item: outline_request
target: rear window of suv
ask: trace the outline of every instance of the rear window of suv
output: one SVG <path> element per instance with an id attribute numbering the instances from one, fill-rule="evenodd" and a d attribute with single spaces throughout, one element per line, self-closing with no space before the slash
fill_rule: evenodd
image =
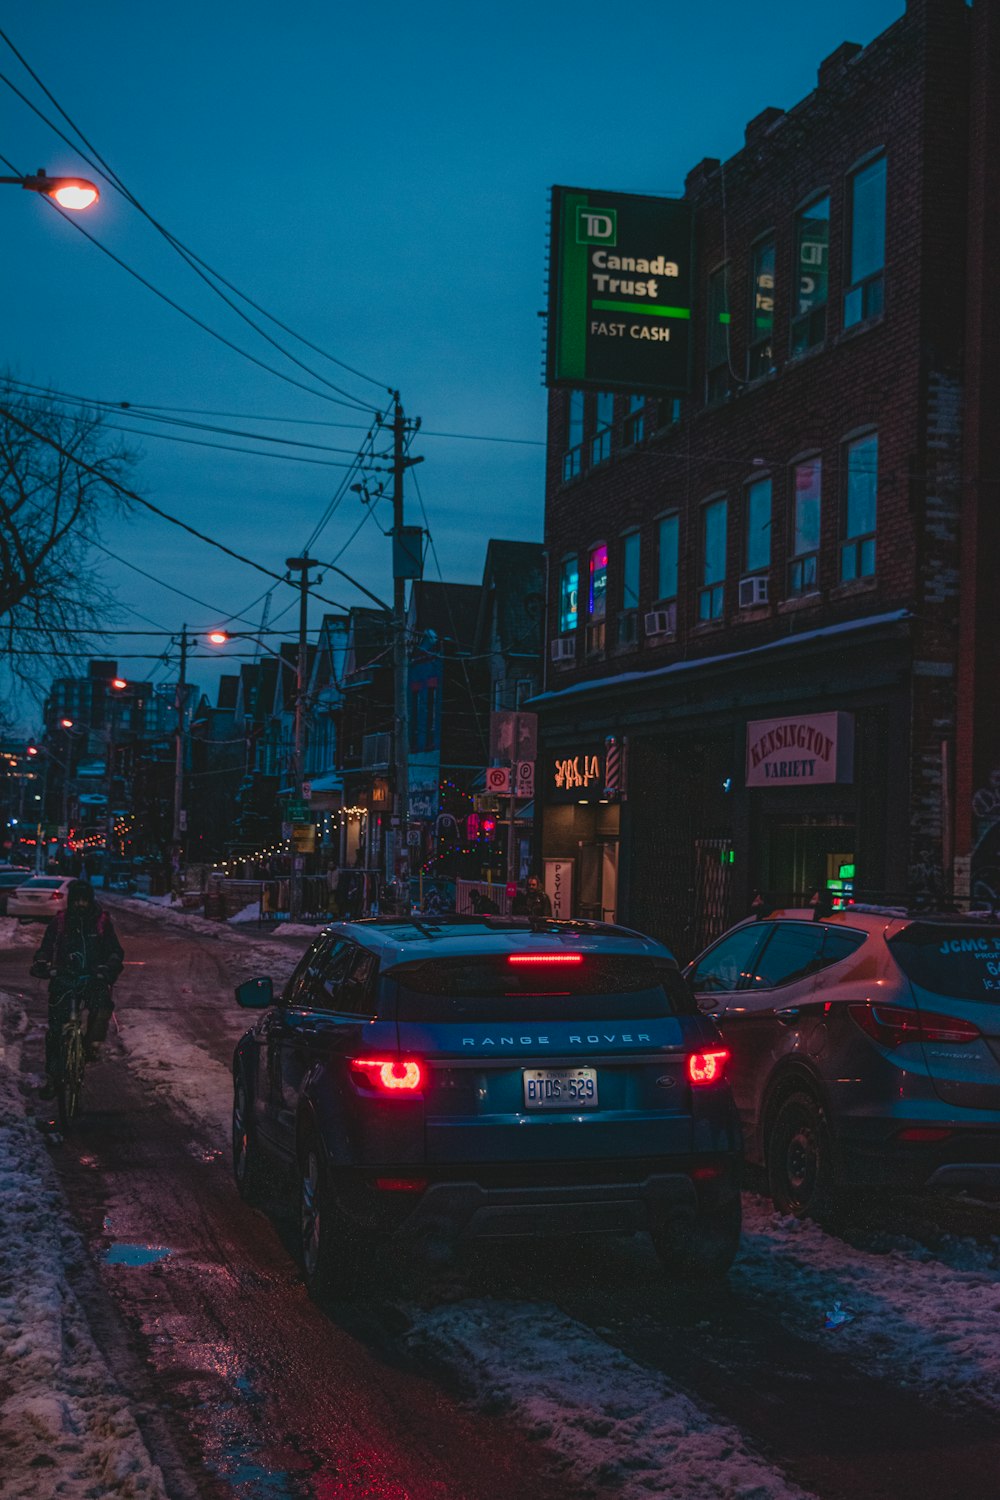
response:
<path id="1" fill-rule="evenodd" d="M 696 1008 L 678 969 L 666 961 L 634 956 L 584 953 L 579 964 L 510 962 L 507 954 L 428 960 L 395 968 L 391 976 L 397 983 L 397 1019 L 437 1022 L 487 1020 L 522 1021 L 648 1019 L 694 1012 Z"/>
<path id="2" fill-rule="evenodd" d="M 889 940 L 889 948 L 905 975 L 920 988 L 940 996 L 1000 1003 L 1000 926 L 985 927 L 914 923 Z"/>

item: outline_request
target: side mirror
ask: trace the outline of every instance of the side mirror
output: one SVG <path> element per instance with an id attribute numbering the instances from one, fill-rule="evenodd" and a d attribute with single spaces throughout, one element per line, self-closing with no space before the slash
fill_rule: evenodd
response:
<path id="1" fill-rule="evenodd" d="M 249 979 L 235 988 L 235 994 L 238 1004 L 244 1008 L 261 1009 L 269 1007 L 274 1003 L 273 982 L 270 977 Z"/>

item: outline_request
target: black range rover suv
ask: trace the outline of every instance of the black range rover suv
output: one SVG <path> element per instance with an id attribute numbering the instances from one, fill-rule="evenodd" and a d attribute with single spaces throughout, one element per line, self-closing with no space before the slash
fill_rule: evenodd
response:
<path id="1" fill-rule="evenodd" d="M 331 926 L 313 943 L 275 1003 L 270 979 L 251 980 L 236 989 L 238 1002 L 264 1012 L 234 1054 L 233 1156 L 237 1186 L 246 1199 L 259 1197 L 268 1166 L 289 1167 L 297 1180 L 303 1268 L 310 1287 L 331 1281 L 347 1288 L 372 1241 L 389 1236 L 443 1246 L 467 1238 L 649 1232 L 663 1263 L 676 1273 L 718 1275 L 726 1272 L 738 1248 L 740 1138 L 725 1074 L 727 1055 L 714 1022 L 699 1013 L 667 948 L 635 932 L 603 924 L 488 918 L 386 918 Z"/>

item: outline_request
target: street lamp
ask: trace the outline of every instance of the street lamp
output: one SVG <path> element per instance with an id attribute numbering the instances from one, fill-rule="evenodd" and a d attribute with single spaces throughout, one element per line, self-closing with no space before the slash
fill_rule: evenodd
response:
<path id="1" fill-rule="evenodd" d="M 37 192 L 52 199 L 62 208 L 74 211 L 82 211 L 96 203 L 101 195 L 95 183 L 83 178 L 66 176 L 49 177 L 44 168 L 39 168 L 36 174 L 25 176 L 0 176 L 0 184 L 18 185 L 26 190 Z"/>

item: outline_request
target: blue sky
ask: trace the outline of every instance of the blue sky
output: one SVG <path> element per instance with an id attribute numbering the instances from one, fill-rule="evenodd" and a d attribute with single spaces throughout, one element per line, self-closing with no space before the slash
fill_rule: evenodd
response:
<path id="1" fill-rule="evenodd" d="M 302 361 L 365 403 L 382 403 L 381 385 L 400 388 L 407 411 L 424 423 L 413 450 L 424 458 L 416 474 L 445 578 L 476 581 L 488 536 L 542 537 L 545 403 L 540 354 L 548 187 L 554 182 L 671 196 L 698 159 L 738 151 L 745 122 L 767 105 L 790 107 L 814 87 L 818 62 L 847 38 L 865 44 L 903 13 L 903 0 L 841 0 L 839 6 L 654 3 L 629 10 L 583 0 L 487 7 L 448 3 L 353 5 L 305 0 L 281 8 L 269 0 L 176 0 L 167 8 L 120 0 L 8 0 L 2 27 L 57 101 L 149 211 L 219 272 L 296 331 L 381 384 L 361 380 L 271 329 Z M 19 378 L 90 398 L 193 410 L 190 419 L 355 449 L 368 416 L 294 387 L 229 351 L 146 290 L 34 197 L 8 189 L 2 203 L 3 276 L 0 358 Z M 349 455 L 301 450 L 324 465 L 220 450 L 143 437 L 135 486 L 160 506 L 275 570 L 304 544 L 338 488 Z M 255 602 L 268 582 L 163 522 L 140 516 L 109 526 L 104 540 L 125 559 L 207 602 L 202 608 L 108 559 L 107 577 L 121 603 L 120 629 L 207 627 Z M 121 259 L 227 338 L 317 390 L 327 390 L 264 343 L 204 287 L 131 206 L 107 187 L 100 205 L 79 221 Z M 342 565 L 384 598 L 391 589 L 385 502 L 349 541 L 365 510 L 349 491 L 311 550 Z M 84 171 L 81 160 L 4 85 L 0 86 L 0 150 L 17 170 Z M 55 119 L 55 109 L 0 42 L 0 71 Z M 278 586 L 271 615 L 293 629 L 292 590 Z M 160 652 L 167 642 L 118 637 L 108 650 Z M 347 605 L 361 598 L 329 574 L 323 592 Z M 178 436 L 246 446 L 245 440 L 173 428 Z M 210 687 L 219 669 L 193 661 L 192 677 Z M 408 487 L 407 520 L 422 521 L 414 486 Z M 461 441 L 438 433 L 502 437 L 516 442 Z M 149 676 L 154 663 L 131 661 L 128 676 Z M 353 425 L 302 427 L 278 418 Z M 204 412 L 240 413 L 241 421 L 197 415 Z"/>

